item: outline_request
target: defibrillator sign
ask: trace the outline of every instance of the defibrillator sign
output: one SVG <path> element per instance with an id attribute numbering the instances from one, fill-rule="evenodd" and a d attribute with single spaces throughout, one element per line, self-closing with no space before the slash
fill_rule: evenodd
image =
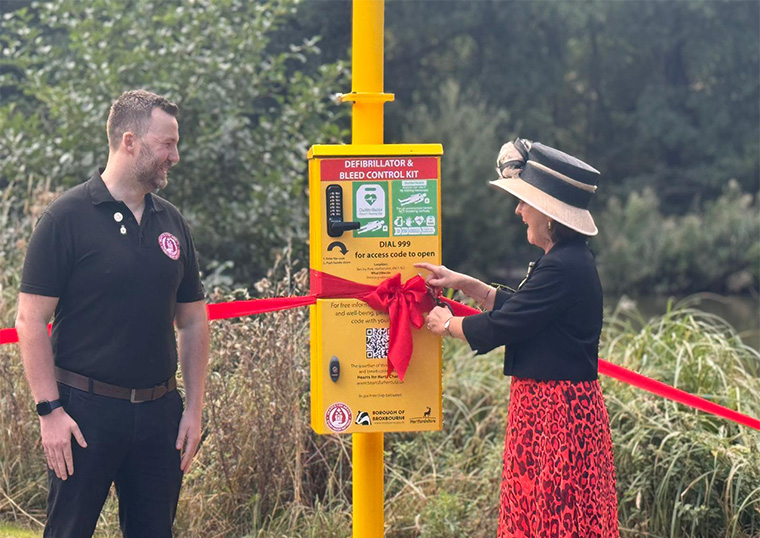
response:
<path id="1" fill-rule="evenodd" d="M 310 266 L 314 270 L 361 284 L 377 285 L 400 272 L 403 282 L 418 274 L 413 264 L 419 262 L 440 263 L 440 157 L 443 151 L 439 144 L 420 145 L 332 146 L 313 146 L 309 152 L 310 194 Z M 312 399 L 312 428 L 319 433 L 340 433 L 437 430 L 441 428 L 441 338 L 423 330 L 412 329 L 414 350 L 402 384 L 396 372 L 388 376 L 389 316 L 356 299 L 319 299 L 311 311 Z"/>
<path id="2" fill-rule="evenodd" d="M 325 159 L 321 164 L 322 181 L 343 181 L 386 180 L 432 178 L 438 178 L 438 157 L 377 158 L 370 158 L 366 157 Z M 398 149 L 399 145 L 386 145 L 382 147 L 394 146 Z M 315 146 L 311 149 L 322 147 L 327 146 Z M 347 146 L 332 146 L 336 147 L 349 147 Z M 371 146 L 377 148 L 381 146 Z"/>

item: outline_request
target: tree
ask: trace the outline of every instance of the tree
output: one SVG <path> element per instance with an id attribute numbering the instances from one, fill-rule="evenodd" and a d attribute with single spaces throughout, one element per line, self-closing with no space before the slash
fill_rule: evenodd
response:
<path id="1" fill-rule="evenodd" d="M 454 1 L 445 3 L 417 1 L 387 3 L 386 15 L 386 91 L 397 93 L 397 103 L 387 107 L 390 140 L 397 140 L 408 124 L 409 111 L 434 99 L 445 80 L 455 80 L 464 93 L 474 89 L 491 110 L 505 110 L 509 119 L 499 130 L 544 142 L 585 159 L 603 173 L 599 196 L 603 204 L 608 196 L 623 196 L 648 186 L 658 191 L 665 214 L 684 213 L 718 196 L 729 179 L 735 178 L 745 192 L 756 193 L 760 184 L 760 82 L 760 3 L 747 1 L 633 2 L 594 0 L 579 2 L 535 2 L 486 0 L 477 2 Z"/>
<path id="2" fill-rule="evenodd" d="M 514 198 L 502 191 L 497 192 L 488 182 L 496 178 L 496 156 L 499 149 L 500 127 L 506 119 L 502 111 L 495 112 L 473 91 L 463 92 L 455 81 L 445 82 L 439 92 L 432 96 L 431 105 L 420 104 L 409 117 L 403 136 L 408 140 L 442 142 L 444 147 L 441 203 L 442 209 L 442 233 L 444 264 L 487 279 L 499 278 L 508 283 L 503 270 L 508 257 L 513 257 L 515 253 L 510 245 L 519 244 L 524 247 L 524 228 L 513 214 L 516 203 Z M 530 253 L 521 248 L 520 255 L 529 260 Z"/>
<path id="3" fill-rule="evenodd" d="M 94 2 L 63 0 L 15 10 L 4 17 L 0 43 L 5 51 L 6 70 L 0 83 L 12 97 L 0 105 L 0 185 L 30 178 L 52 178 L 53 185 L 73 185 L 86 179 L 94 167 L 106 164 L 105 122 L 111 102 L 125 90 L 143 87 L 172 99 L 180 106 L 180 163 L 171 174 L 166 196 L 183 210 L 193 229 L 203 268 L 208 272 L 221 267 L 224 282 L 250 284 L 265 273 L 276 253 L 292 239 L 299 255 L 306 256 L 307 221 L 306 152 L 310 144 L 338 142 L 346 135 L 331 120 L 347 111 L 329 100 L 346 76 L 340 63 L 322 64 L 315 38 L 291 35 L 285 43 L 279 30 L 296 14 L 297 0 L 273 0 L 263 3 L 240 0 L 153 1 L 149 0 L 101 0 Z"/>

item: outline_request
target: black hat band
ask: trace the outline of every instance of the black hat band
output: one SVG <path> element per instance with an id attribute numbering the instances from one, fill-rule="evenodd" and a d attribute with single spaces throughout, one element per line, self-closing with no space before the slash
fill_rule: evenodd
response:
<path id="1" fill-rule="evenodd" d="M 575 181 L 532 161 L 528 161 L 525 167 L 519 175 L 522 180 L 564 203 L 586 210 L 596 188 L 595 186 L 584 184 L 578 185 L 580 182 Z"/>

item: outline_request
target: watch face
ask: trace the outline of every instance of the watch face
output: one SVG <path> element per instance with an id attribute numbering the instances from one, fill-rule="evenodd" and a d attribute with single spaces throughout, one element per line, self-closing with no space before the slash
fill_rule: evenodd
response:
<path id="1" fill-rule="evenodd" d="M 36 405 L 37 410 L 39 416 L 44 416 L 52 412 L 52 409 L 50 405 L 50 402 L 46 401 L 41 402 Z"/>
<path id="2" fill-rule="evenodd" d="M 51 402 L 49 401 L 43 401 L 37 404 L 36 407 L 39 416 L 44 416 L 49 414 L 55 409 L 62 406 L 61 400 L 55 400 Z"/>

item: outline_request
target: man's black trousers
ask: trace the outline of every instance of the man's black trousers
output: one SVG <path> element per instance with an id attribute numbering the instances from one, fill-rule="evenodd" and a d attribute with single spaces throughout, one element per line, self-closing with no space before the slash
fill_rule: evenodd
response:
<path id="1" fill-rule="evenodd" d="M 72 436 L 74 474 L 64 481 L 56 477 L 54 472 L 48 470 L 49 495 L 48 500 L 48 519 L 43 538 L 88 538 L 93 535 L 99 515 L 114 482 L 119 500 L 119 515 L 121 528 L 125 538 L 169 538 L 176 511 L 182 478 L 180 466 L 180 453 L 175 447 L 179 424 L 183 408 L 181 397 L 176 390 L 155 401 L 134 404 L 129 401 L 91 394 L 58 383 L 64 409 L 77 423 L 87 443 L 87 448 L 81 448 Z"/>

